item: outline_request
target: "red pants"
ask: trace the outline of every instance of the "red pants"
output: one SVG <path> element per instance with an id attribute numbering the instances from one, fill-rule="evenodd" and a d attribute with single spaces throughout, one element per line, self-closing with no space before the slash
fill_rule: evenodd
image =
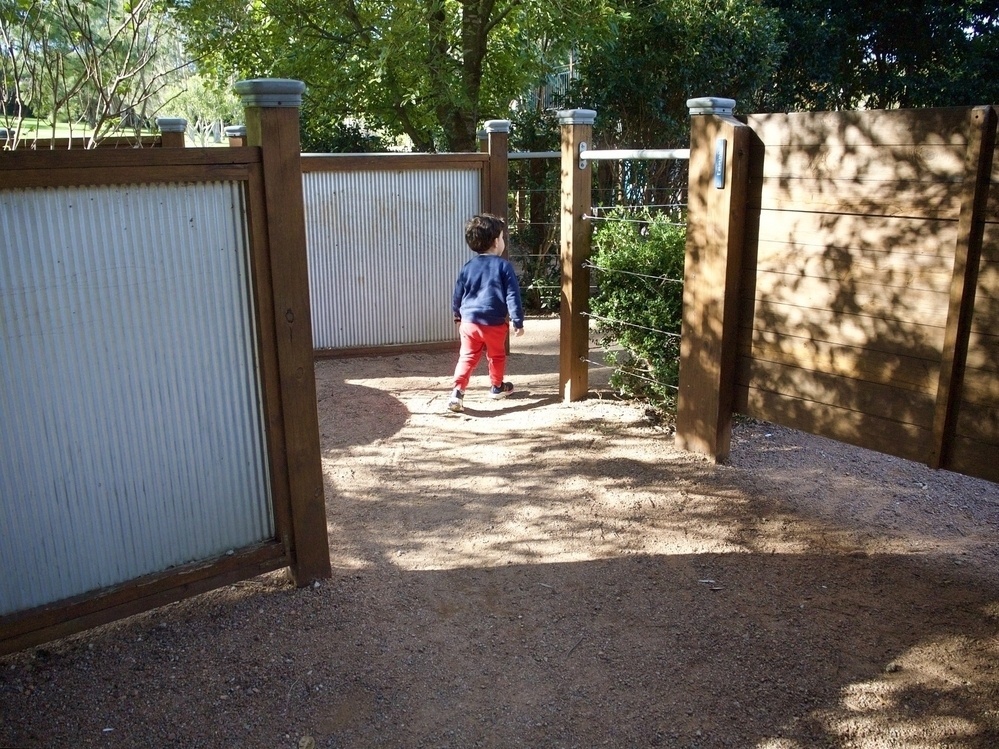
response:
<path id="1" fill-rule="evenodd" d="M 493 386 L 501 386 L 505 372 L 507 325 L 484 325 L 462 322 L 459 327 L 461 347 L 454 375 L 454 387 L 464 391 L 467 387 L 471 376 L 484 351 L 486 354 L 490 381 Z"/>

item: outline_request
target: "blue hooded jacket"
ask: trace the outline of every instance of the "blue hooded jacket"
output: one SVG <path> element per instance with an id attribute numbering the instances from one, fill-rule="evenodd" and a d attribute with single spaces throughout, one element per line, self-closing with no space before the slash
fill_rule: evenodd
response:
<path id="1" fill-rule="evenodd" d="M 524 316 L 519 284 L 512 263 L 499 255 L 481 254 L 470 259 L 461 270 L 455 285 L 452 302 L 452 312 L 456 320 L 484 325 L 505 325 L 508 315 L 516 328 L 523 328 Z"/>

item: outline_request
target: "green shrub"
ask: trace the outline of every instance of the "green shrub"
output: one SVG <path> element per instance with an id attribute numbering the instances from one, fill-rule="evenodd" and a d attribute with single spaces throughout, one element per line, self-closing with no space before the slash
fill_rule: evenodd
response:
<path id="1" fill-rule="evenodd" d="M 610 383 L 625 395 L 648 399 L 652 407 L 662 414 L 675 412 L 679 362 L 679 338 L 682 314 L 682 285 L 686 231 L 681 218 L 664 214 L 636 216 L 634 212 L 621 211 L 608 215 L 611 220 L 598 222 L 593 232 L 591 260 L 591 279 L 596 289 L 589 302 L 598 342 L 605 351 L 608 362 L 617 367 Z"/>

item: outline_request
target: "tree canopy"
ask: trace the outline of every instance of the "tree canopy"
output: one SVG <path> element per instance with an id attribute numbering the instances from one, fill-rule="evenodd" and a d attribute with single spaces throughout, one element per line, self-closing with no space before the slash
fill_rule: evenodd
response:
<path id="1" fill-rule="evenodd" d="M 328 127 L 329 122 L 352 118 L 394 134 L 407 134 L 417 150 L 474 150 L 478 127 L 483 119 L 508 116 L 509 105 L 549 67 L 561 61 L 572 43 L 604 29 L 613 17 L 608 0 L 250 0 L 175 0 L 190 43 L 204 67 L 223 77 L 291 77 L 307 83 L 306 106 L 312 127 Z"/>
<path id="2" fill-rule="evenodd" d="M 762 0 L 783 18 L 787 46 L 772 85 L 760 91 L 752 103 L 758 111 L 829 110 L 864 107 L 873 108 L 951 106 L 995 103 L 999 98 L 999 0 L 916 0 L 907 3 L 894 0 Z"/>
<path id="3" fill-rule="evenodd" d="M 0 95 L 4 126 L 17 134 L 25 117 L 40 117 L 54 126 L 57 122 L 81 123 L 92 144 L 113 131 L 142 129 L 155 109 L 170 72 L 182 64 L 171 55 L 167 39 L 176 39 L 171 20 L 156 0 L 0 0 Z"/>

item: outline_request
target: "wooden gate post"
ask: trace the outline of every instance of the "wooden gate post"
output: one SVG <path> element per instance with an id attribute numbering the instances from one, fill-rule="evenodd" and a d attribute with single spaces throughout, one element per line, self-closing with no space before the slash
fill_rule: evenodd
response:
<path id="1" fill-rule="evenodd" d="M 709 97 L 688 100 L 691 118 L 687 237 L 686 241 L 676 443 L 682 449 L 706 455 L 717 461 L 728 458 L 734 397 L 738 325 L 738 300 L 746 211 L 750 128 L 733 117 L 734 100 Z"/>
<path id="2" fill-rule="evenodd" d="M 273 295 L 273 323 L 275 327 L 281 422 L 283 429 L 290 509 L 289 538 L 281 539 L 293 555 L 291 568 L 296 584 L 303 586 L 315 580 L 332 576 L 329 550 L 316 395 L 299 130 L 299 110 L 305 83 L 284 79 L 256 79 L 235 83 L 245 109 L 246 145 L 261 147 L 263 187 Z"/>
<path id="3" fill-rule="evenodd" d="M 589 327 L 586 315 L 589 309 L 589 273 L 584 264 L 589 259 L 591 232 L 583 217 L 590 210 L 592 178 L 589 164 L 579 156 L 592 139 L 592 129 L 596 114 L 594 110 L 577 109 L 558 112 L 561 134 L 561 261 L 562 268 L 560 326 L 560 366 L 559 391 L 566 402 L 582 400 L 588 394 L 588 375 Z"/>
<path id="4" fill-rule="evenodd" d="M 489 155 L 489 175 L 484 204 L 488 212 L 501 218 L 506 222 L 508 217 L 509 154 L 509 135 L 511 124 L 511 120 L 489 120 L 484 123 L 484 129 L 487 139 L 487 148 Z"/>

